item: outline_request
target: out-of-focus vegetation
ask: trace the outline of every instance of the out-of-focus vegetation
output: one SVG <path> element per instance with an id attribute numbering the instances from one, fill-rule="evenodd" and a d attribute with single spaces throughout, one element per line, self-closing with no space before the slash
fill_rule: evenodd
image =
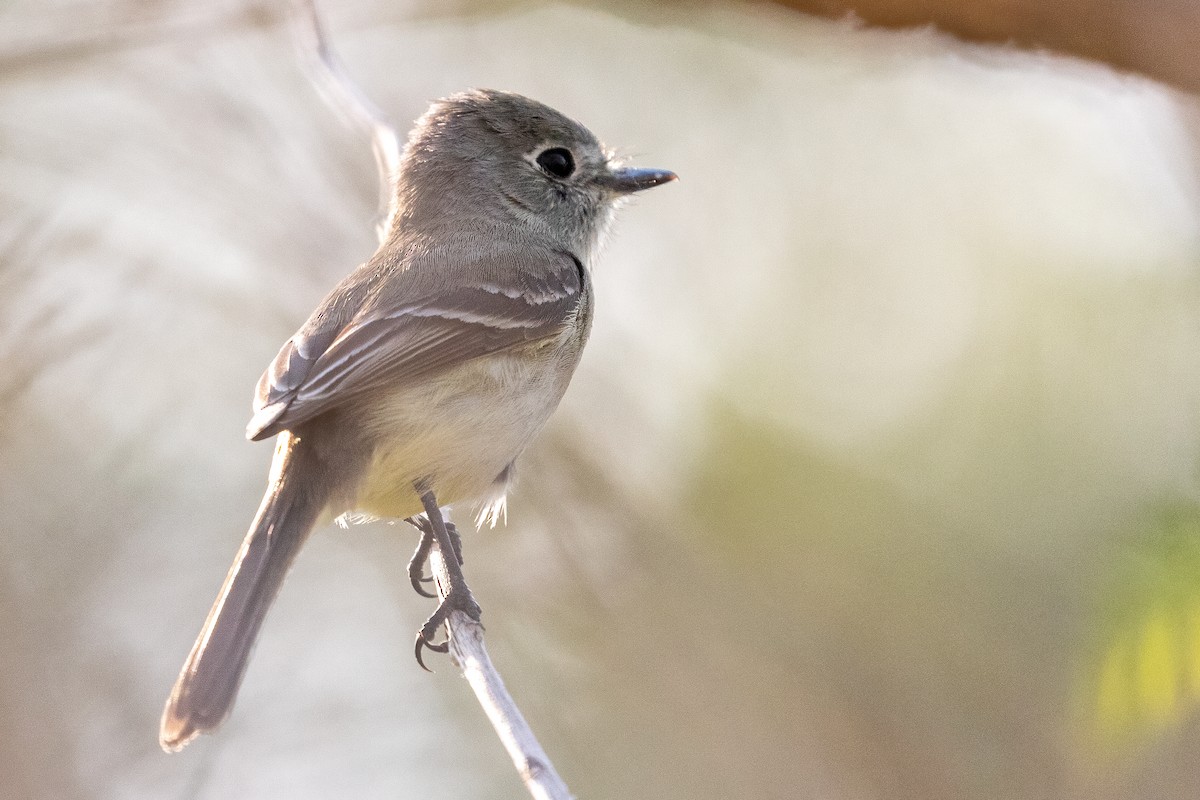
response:
<path id="1" fill-rule="evenodd" d="M 1200 518 L 1196 507 L 1174 505 L 1145 520 L 1142 545 L 1130 557 L 1113 564 L 1113 576 L 1105 592 L 1095 646 L 1086 656 L 1090 671 L 1081 688 L 1081 720 L 1084 730 L 1091 733 L 1101 755 L 1110 756 L 1188 724 L 1200 700 Z"/>
<path id="2" fill-rule="evenodd" d="M 481 602 L 493 655 L 562 773 L 579 797 L 1050 798 L 1193 798 L 1197 782 L 1197 465 L 1200 461 L 1200 202 L 1193 98 L 1091 63 L 960 43 L 933 32 L 883 32 L 757 6 L 695 7 L 393 4 L 364 0 L 329 7 L 331 30 L 352 75 L 405 129 L 431 99 L 474 84 L 523 91 L 572 114 L 640 163 L 676 169 L 682 181 L 640 199 L 621 219 L 597 275 L 599 313 L 584 364 L 554 422 L 522 463 L 508 528 L 466 536 L 466 572 Z M 329 286 L 372 251 L 376 192 L 370 151 L 330 114 L 305 78 L 274 6 L 116 3 L 9 4 L 0 9 L 0 415 L 0 765 L 6 797 L 520 797 L 522 790 L 468 692 L 449 665 L 430 678 L 411 662 L 412 633 L 430 611 L 404 579 L 413 532 L 387 523 L 320 532 L 302 556 L 267 624 L 234 715 L 220 732 L 169 758 L 155 744 L 159 709 L 257 503 L 271 449 L 241 440 L 256 377 Z"/>

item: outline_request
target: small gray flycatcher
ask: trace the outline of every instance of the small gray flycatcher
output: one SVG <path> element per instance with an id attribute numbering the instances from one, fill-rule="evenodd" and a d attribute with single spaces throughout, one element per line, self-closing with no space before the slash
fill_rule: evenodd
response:
<path id="1" fill-rule="evenodd" d="M 409 519 L 422 533 L 408 576 L 421 594 L 425 563 L 434 539 L 447 558 L 450 592 L 416 637 L 417 660 L 423 647 L 446 651 L 432 640 L 450 610 L 462 610 L 478 621 L 480 612 L 463 579 L 457 533 L 444 522 L 438 503 L 477 502 L 492 522 L 503 509 L 514 461 L 540 430 L 564 394 L 588 336 L 592 315 L 592 264 L 616 204 L 629 194 L 676 179 L 670 171 L 619 166 L 589 130 L 545 105 L 516 94 L 480 89 L 435 102 L 409 135 L 396 185 L 398 212 L 379 251 L 337 285 L 280 351 L 258 383 L 248 438 L 278 437 L 267 489 L 261 505 L 167 702 L 159 738 L 166 750 L 177 751 L 198 734 L 216 728 L 230 711 L 261 623 L 298 551 L 316 524 L 353 511 L 376 517 Z"/>

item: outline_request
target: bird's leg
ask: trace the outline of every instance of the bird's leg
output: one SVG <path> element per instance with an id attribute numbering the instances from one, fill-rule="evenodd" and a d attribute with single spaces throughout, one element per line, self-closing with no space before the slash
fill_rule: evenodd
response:
<path id="1" fill-rule="evenodd" d="M 438 628 L 444 624 L 452 611 L 461 611 L 477 622 L 481 619 L 481 610 L 471 593 L 461 569 L 460 543 L 456 542 L 457 534 L 452 536 L 432 491 L 420 481 L 415 487 L 420 496 L 426 511 L 427 521 L 432 531 L 430 547 L 435 540 L 441 552 L 449 582 L 444 599 L 418 632 L 414 649 L 415 657 L 422 668 L 427 669 L 422 660 L 422 649 L 426 648 L 443 653 L 448 651 L 448 641 L 434 645 L 433 640 Z M 420 545 L 413 559 L 422 554 Z M 428 546 L 423 557 L 428 557 Z"/>
<path id="2" fill-rule="evenodd" d="M 435 536 L 434 528 L 425 515 L 416 515 L 405 520 L 422 534 L 417 547 L 408 565 L 408 574 L 414 590 L 422 596 L 432 598 L 438 596 L 425 590 L 420 584 L 434 581 L 432 577 L 427 577 L 424 572 Z M 461 538 L 454 524 L 446 520 L 445 524 L 453 545 L 455 555 L 459 565 L 463 564 Z"/>

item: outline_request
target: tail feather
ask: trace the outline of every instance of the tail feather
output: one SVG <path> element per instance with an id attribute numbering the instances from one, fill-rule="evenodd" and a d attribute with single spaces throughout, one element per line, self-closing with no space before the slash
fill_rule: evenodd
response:
<path id="1" fill-rule="evenodd" d="M 318 465 L 309 463 L 312 459 L 298 438 L 286 432 L 280 435 L 274 459 L 269 486 L 255 518 L 167 702 L 161 721 L 160 744 L 169 752 L 177 751 L 200 733 L 216 728 L 225 719 L 233 705 L 250 653 L 265 616 L 295 558 L 328 502 L 328 493 Z"/>

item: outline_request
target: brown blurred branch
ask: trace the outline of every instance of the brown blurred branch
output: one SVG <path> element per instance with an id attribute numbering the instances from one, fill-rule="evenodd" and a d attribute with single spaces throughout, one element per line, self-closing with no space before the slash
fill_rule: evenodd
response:
<path id="1" fill-rule="evenodd" d="M 826 17 L 841 17 L 851 13 L 871 25 L 892 28 L 932 25 L 970 41 L 1012 43 L 1025 48 L 1048 49 L 1107 63 L 1119 69 L 1135 71 L 1192 92 L 1200 92 L 1200 4 L 1194 0 L 954 0 L 774 0 L 780 4 Z"/>
<path id="2" fill-rule="evenodd" d="M 483 625 L 462 613 L 454 610 L 447 621 L 451 657 L 471 686 L 531 795 L 537 800 L 571 800 L 570 792 L 556 771 L 505 686 L 485 650 Z M 396 214 L 396 194 L 394 187 L 400 160 L 399 138 L 394 128 L 379 108 L 367 98 L 348 75 L 333 51 L 313 0 L 297 0 L 296 18 L 301 47 L 309 61 L 313 77 L 327 100 L 353 123 L 369 135 L 378 167 L 383 218 L 376 229 L 382 242 Z M 429 560 L 436 582 L 440 601 L 445 601 L 450 582 L 445 563 L 435 539 Z"/>

